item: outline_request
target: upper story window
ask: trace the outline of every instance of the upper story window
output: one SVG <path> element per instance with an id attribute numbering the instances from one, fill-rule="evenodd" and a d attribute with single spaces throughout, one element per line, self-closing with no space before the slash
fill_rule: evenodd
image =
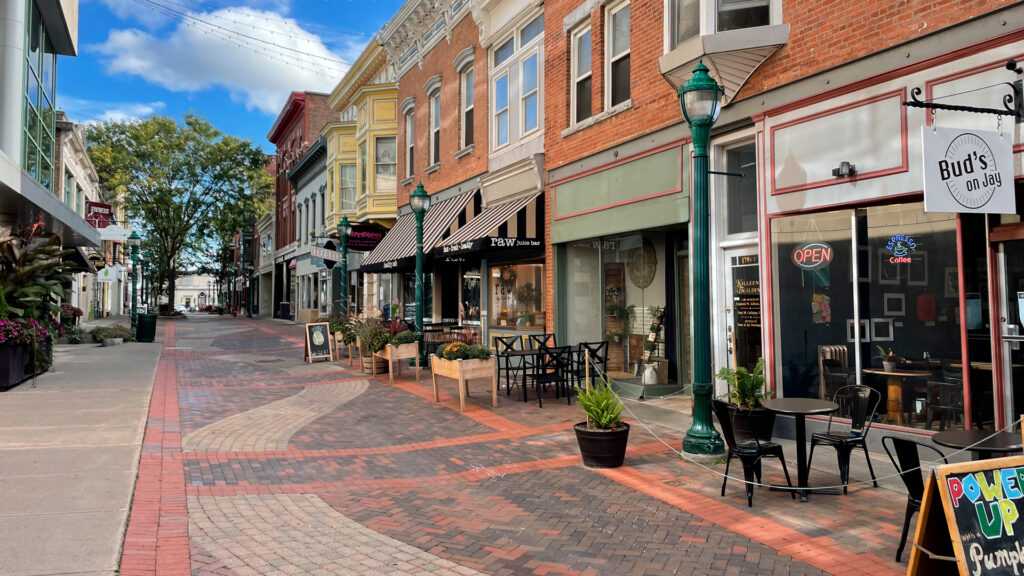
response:
<path id="1" fill-rule="evenodd" d="M 592 115 L 592 79 L 591 28 L 587 26 L 574 32 L 571 38 L 572 55 L 571 72 L 572 83 L 571 90 L 571 117 L 574 124 L 587 119 Z"/>
<path id="2" fill-rule="evenodd" d="M 538 68 L 539 64 L 538 53 L 535 52 L 522 61 L 521 103 L 522 115 L 522 133 L 526 134 L 538 128 Z"/>
<path id="3" fill-rule="evenodd" d="M 377 137 L 375 140 L 375 192 L 379 193 L 395 191 L 397 188 L 397 152 L 396 139 L 393 135 L 386 137 Z"/>
<path id="4" fill-rule="evenodd" d="M 22 126 L 22 167 L 43 186 L 52 191 L 54 186 L 55 85 L 56 81 L 56 54 L 46 33 L 41 14 L 35 2 L 27 2 L 25 38 L 24 92 Z"/>
<path id="5" fill-rule="evenodd" d="M 321 217 L 320 225 L 325 228 L 326 226 L 327 204 L 325 198 L 325 191 L 322 189 L 320 193 Z"/>
<path id="6" fill-rule="evenodd" d="M 64 202 L 67 207 L 72 207 L 74 187 L 75 186 L 73 177 L 71 173 L 66 171 L 65 173 L 64 186 Z"/>
<path id="7" fill-rule="evenodd" d="M 315 196 L 313 196 L 311 203 L 310 224 L 309 228 L 310 234 L 315 230 L 317 223 L 317 212 L 316 208 L 317 204 Z"/>
<path id="8" fill-rule="evenodd" d="M 772 0 L 667 0 L 666 12 L 668 16 L 668 49 L 673 50 L 684 42 L 702 33 L 702 15 L 706 23 L 704 34 L 771 25 Z"/>
<path id="9" fill-rule="evenodd" d="M 495 148 L 507 145 L 509 140 L 509 117 L 508 94 L 508 74 L 506 73 L 494 81 L 494 118 Z"/>
<path id="10" fill-rule="evenodd" d="M 492 98 L 491 130 L 494 135 L 491 149 L 497 149 L 515 143 L 523 137 L 539 131 L 543 123 L 543 56 L 544 18 L 541 13 L 513 29 L 509 37 L 494 50 L 490 75 Z"/>
<path id="11" fill-rule="evenodd" d="M 414 145 L 415 141 L 414 120 L 414 109 L 410 108 L 404 115 L 405 121 L 406 167 L 406 177 L 412 177 L 414 173 Z"/>
<path id="12" fill-rule="evenodd" d="M 84 191 L 80 186 L 76 184 L 76 212 L 81 216 L 85 217 L 85 196 Z"/>
<path id="13" fill-rule="evenodd" d="M 627 0 L 611 8 L 608 12 L 606 36 L 606 46 L 610 46 L 609 56 L 606 60 L 606 76 L 605 85 L 606 101 L 609 107 L 622 103 L 630 98 L 630 5 Z"/>
<path id="14" fill-rule="evenodd" d="M 364 140 L 359 146 L 360 182 L 360 196 L 366 196 L 368 188 L 367 180 L 367 165 L 368 161 L 367 152 L 367 144 Z"/>
<path id="15" fill-rule="evenodd" d="M 466 148 L 474 143 L 474 131 L 473 127 L 474 109 L 474 72 L 471 64 L 460 76 L 461 100 L 461 143 L 461 148 Z"/>
<path id="16" fill-rule="evenodd" d="M 437 92 L 430 96 L 429 102 L 430 142 L 430 165 L 440 164 L 440 140 L 441 118 L 441 112 L 440 91 Z"/>
<path id="17" fill-rule="evenodd" d="M 339 172 L 339 196 L 340 210 L 343 212 L 354 212 L 356 208 L 356 189 L 357 185 L 356 178 L 356 166 L 353 164 L 340 165 Z"/>
<path id="18" fill-rule="evenodd" d="M 298 222 L 296 226 L 296 235 L 295 239 L 297 242 L 301 242 L 301 235 L 302 231 L 301 228 L 303 220 L 302 219 L 302 205 L 300 204 L 297 208 L 297 220 Z"/>

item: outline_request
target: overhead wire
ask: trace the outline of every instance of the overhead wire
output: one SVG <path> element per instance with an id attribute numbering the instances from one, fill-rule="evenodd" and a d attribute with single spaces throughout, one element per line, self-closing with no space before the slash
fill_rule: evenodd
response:
<path id="1" fill-rule="evenodd" d="M 341 65 L 348 64 L 342 61 L 333 61 L 329 63 L 321 63 L 315 64 L 302 57 L 287 53 L 296 51 L 276 45 L 272 48 L 254 45 L 246 40 L 240 40 L 215 28 L 204 27 L 176 14 L 172 11 L 165 11 L 155 5 L 149 0 L 132 0 L 135 2 L 153 10 L 164 14 L 178 21 L 187 26 L 203 32 L 221 40 L 252 52 L 261 54 L 271 59 L 327 78 L 335 79 L 345 72 Z M 309 66 L 320 65 L 328 69 L 333 73 L 327 74 L 322 70 L 305 66 L 304 64 Z"/>

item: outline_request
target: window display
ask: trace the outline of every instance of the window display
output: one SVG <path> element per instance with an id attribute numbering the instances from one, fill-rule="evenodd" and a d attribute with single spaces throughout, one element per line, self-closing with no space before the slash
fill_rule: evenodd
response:
<path id="1" fill-rule="evenodd" d="M 474 268 L 465 272 L 463 276 L 462 291 L 462 296 L 460 306 L 460 319 L 461 323 L 479 325 L 480 321 L 480 282 L 481 278 L 479 268 Z"/>
<path id="2" fill-rule="evenodd" d="M 490 268 L 490 299 L 492 305 L 491 325 L 498 327 L 516 327 L 538 329 L 543 329 L 545 325 L 544 264 L 511 264 Z"/>

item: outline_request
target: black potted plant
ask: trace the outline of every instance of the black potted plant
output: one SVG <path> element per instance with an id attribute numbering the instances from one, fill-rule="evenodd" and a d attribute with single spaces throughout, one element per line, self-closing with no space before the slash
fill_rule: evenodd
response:
<path id="1" fill-rule="evenodd" d="M 584 465 L 591 468 L 614 468 L 623 465 L 630 425 L 620 420 L 623 406 L 611 388 L 606 376 L 602 378 L 588 390 L 581 391 L 578 396 L 578 402 L 588 417 L 588 421 L 577 423 L 574 428 Z"/>
<path id="2" fill-rule="evenodd" d="M 772 396 L 773 392 L 765 390 L 764 358 L 759 358 L 752 371 L 748 371 L 745 367 L 739 367 L 735 369 L 727 368 L 720 369 L 716 376 L 728 382 L 730 389 L 727 395 L 728 399 L 740 408 L 736 413 L 738 417 L 732 424 L 738 435 L 753 434 L 760 440 L 765 441 L 770 439 L 773 431 L 775 413 L 763 408 L 761 403 Z"/>
<path id="3" fill-rule="evenodd" d="M 883 370 L 887 372 L 891 372 L 895 371 L 898 365 L 905 361 L 901 356 L 895 355 L 891 347 L 887 352 L 881 345 L 876 345 L 877 354 L 874 356 L 882 361 Z"/>

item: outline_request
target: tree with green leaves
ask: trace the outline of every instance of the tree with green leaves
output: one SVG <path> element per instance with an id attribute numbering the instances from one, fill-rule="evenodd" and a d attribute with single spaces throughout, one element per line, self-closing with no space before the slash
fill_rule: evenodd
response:
<path id="1" fill-rule="evenodd" d="M 89 153 L 103 186 L 114 193 L 123 205 L 128 218 L 139 221 L 159 276 L 166 286 L 156 286 L 173 304 L 175 293 L 174 285 L 180 270 L 194 268 L 200 263 L 215 257 L 217 230 L 226 221 L 235 221 L 251 213 L 270 196 L 273 183 L 264 171 L 265 157 L 263 152 L 250 141 L 221 133 L 206 120 L 193 113 L 187 113 L 180 123 L 171 118 L 156 116 L 140 120 L 94 124 L 88 128 Z"/>

